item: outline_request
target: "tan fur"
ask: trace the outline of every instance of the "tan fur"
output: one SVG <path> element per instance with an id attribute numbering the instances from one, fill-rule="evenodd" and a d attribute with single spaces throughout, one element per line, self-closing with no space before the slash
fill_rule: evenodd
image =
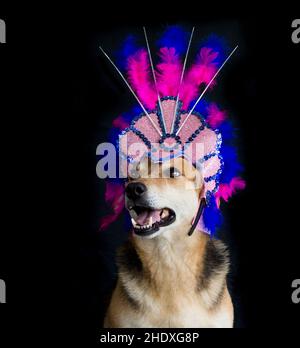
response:
<path id="1" fill-rule="evenodd" d="M 146 183 L 149 191 L 149 200 L 154 205 L 168 206 L 175 210 L 177 218 L 174 224 L 161 228 L 162 232 L 154 238 L 145 238 L 134 235 L 130 238 L 130 247 L 134 249 L 143 266 L 139 276 L 127 270 L 126 265 L 119 264 L 119 276 L 105 320 L 104 326 L 109 328 L 118 327 L 165 327 L 179 328 L 192 327 L 233 327 L 233 308 L 231 300 L 226 284 L 226 275 L 228 271 L 228 265 L 226 261 L 202 286 L 200 281 L 201 277 L 205 277 L 204 266 L 207 249 L 212 242 L 206 234 L 197 231 L 191 236 L 187 236 L 194 215 L 197 210 L 199 194 L 203 188 L 195 185 L 195 170 L 184 159 L 177 159 L 171 165 L 184 166 L 183 174 L 179 179 L 161 178 L 143 178 L 143 164 L 139 169 L 142 176 L 136 180 Z M 213 241 L 214 245 L 222 251 L 224 247 L 220 241 Z M 193 188 L 186 189 L 187 184 L 192 184 Z M 134 304 L 129 301 L 128 296 L 134 300 Z M 160 168 L 161 172 L 165 168 Z"/>

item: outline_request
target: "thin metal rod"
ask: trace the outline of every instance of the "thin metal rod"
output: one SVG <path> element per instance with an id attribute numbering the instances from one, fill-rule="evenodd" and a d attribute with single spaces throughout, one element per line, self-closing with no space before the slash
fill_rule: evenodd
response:
<path id="1" fill-rule="evenodd" d="M 162 134 L 154 122 L 151 118 L 149 114 L 143 105 L 134 91 L 121 72 L 118 68 L 106 53 L 100 45 L 99 47 L 100 49 L 107 59 L 108 59 L 115 69 L 119 74 L 137 101 L 153 126 L 156 130 L 161 137 L 162 135 Z"/>
<path id="2" fill-rule="evenodd" d="M 159 105 L 161 113 L 163 124 L 164 130 L 166 133 L 166 126 L 163 112 L 160 95 L 158 90 L 156 77 L 153 64 L 152 57 L 148 40 L 146 29 L 147 28 L 143 27 L 144 34 L 147 47 L 148 53 L 149 58 L 152 72 L 154 82 L 157 95 Z"/>
<path id="3" fill-rule="evenodd" d="M 193 35 L 195 27 L 193 27 L 192 30 L 189 41 L 186 54 L 185 57 L 180 81 L 178 89 L 178 93 L 176 98 L 176 102 L 174 112 L 171 129 L 171 134 L 173 133 L 175 120 L 177 111 L 179 98 L 180 90 L 184 75 L 187 61 L 188 56 L 190 48 Z"/>
<path id="4" fill-rule="evenodd" d="M 219 73 L 230 58 L 236 50 L 239 47 L 237 46 L 236 46 L 223 63 L 212 78 L 203 91 L 197 100 L 192 108 L 189 112 L 187 116 L 180 127 L 176 133 L 177 136 L 178 134 L 194 110 L 198 103 L 201 99 L 211 84 Z"/>

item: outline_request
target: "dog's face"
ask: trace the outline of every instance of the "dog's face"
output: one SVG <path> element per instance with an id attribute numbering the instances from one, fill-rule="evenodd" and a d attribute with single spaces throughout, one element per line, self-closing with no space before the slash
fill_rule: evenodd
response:
<path id="1" fill-rule="evenodd" d="M 188 161 L 182 158 L 176 158 L 161 164 L 157 163 L 156 164 L 147 159 L 142 160 L 133 170 L 129 171 L 128 181 L 126 185 L 125 205 L 131 215 L 134 232 L 136 235 L 149 238 L 153 238 L 162 234 L 166 235 L 178 230 L 183 226 L 191 226 L 193 218 L 197 211 L 200 193 L 203 187 L 203 180 L 199 171 L 194 168 Z"/>

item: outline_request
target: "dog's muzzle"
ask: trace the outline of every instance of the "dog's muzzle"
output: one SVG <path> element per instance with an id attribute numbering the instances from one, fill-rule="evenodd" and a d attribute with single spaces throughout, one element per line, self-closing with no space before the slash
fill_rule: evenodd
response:
<path id="1" fill-rule="evenodd" d="M 173 223 L 176 219 L 176 215 L 174 211 L 167 207 L 159 209 L 155 209 L 149 206 L 144 198 L 144 195 L 147 191 L 147 187 L 143 183 L 137 182 L 128 184 L 125 190 L 126 195 L 128 199 L 127 209 L 129 210 L 130 215 L 135 234 L 144 236 L 148 236 L 158 231 L 160 227 L 164 227 L 169 225 Z"/>
<path id="2" fill-rule="evenodd" d="M 140 182 L 128 184 L 125 190 L 126 195 L 130 202 L 127 207 L 130 213 L 133 226 L 134 232 L 138 235 L 148 236 L 158 231 L 162 227 L 167 226 L 171 224 L 176 220 L 176 216 L 175 212 L 171 209 L 166 207 L 161 209 L 154 209 L 148 206 L 143 198 L 144 195 L 147 191 L 147 186 Z M 204 209 L 206 205 L 206 199 L 201 197 L 199 206 L 196 214 L 193 220 L 192 225 L 189 231 L 188 230 L 188 235 L 191 236 L 196 228 Z"/>

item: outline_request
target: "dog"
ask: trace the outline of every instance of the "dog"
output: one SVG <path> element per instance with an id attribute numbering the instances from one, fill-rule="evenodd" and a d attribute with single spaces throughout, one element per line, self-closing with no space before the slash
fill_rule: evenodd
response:
<path id="1" fill-rule="evenodd" d="M 199 171 L 190 162 L 183 158 L 176 158 L 164 163 L 154 163 L 147 159 L 142 160 L 128 178 L 125 190 L 125 205 L 132 218 L 133 230 L 128 242 L 120 248 L 117 255 L 118 279 L 104 321 L 104 327 L 111 328 L 233 328 L 233 305 L 227 286 L 227 276 L 229 269 L 229 257 L 227 247 L 219 240 L 213 239 L 207 234 L 197 230 L 191 235 L 187 235 L 198 208 L 199 202 L 204 186 L 204 181 Z"/>

